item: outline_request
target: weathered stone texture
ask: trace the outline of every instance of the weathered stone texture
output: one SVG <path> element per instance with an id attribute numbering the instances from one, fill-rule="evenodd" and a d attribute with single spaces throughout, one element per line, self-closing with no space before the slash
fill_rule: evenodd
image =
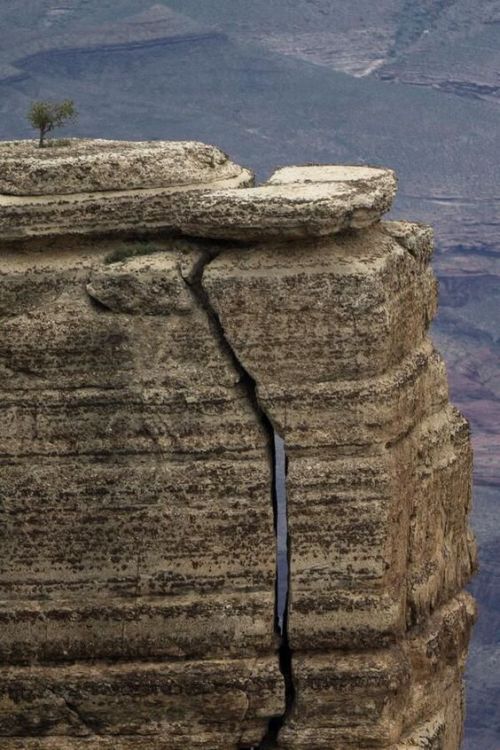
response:
<path id="1" fill-rule="evenodd" d="M 352 228 L 366 227 L 377 221 L 390 207 L 396 188 L 396 180 L 393 171 L 377 168 L 343 167 L 305 167 L 297 171 L 280 170 L 268 184 L 253 188 L 253 176 L 250 171 L 234 164 L 217 149 L 194 143 L 124 145 L 121 149 L 114 143 L 107 149 L 106 142 L 90 141 L 72 156 L 71 149 L 63 149 L 59 157 L 34 154 L 30 141 L 19 147 L 0 147 L 0 156 L 4 177 L 0 179 L 0 233 L 5 240 L 66 234 L 91 234 L 159 229 L 178 231 L 191 235 L 219 239 L 236 239 L 313 237 Z M 127 161 L 130 161 L 130 178 L 125 176 Z M 58 191 L 57 174 L 64 171 Z"/>
<path id="2" fill-rule="evenodd" d="M 1 626 L 0 659 L 13 667 L 2 671 L 0 735 L 88 735 L 86 710 L 97 734 L 140 735 L 174 738 L 167 747 L 180 748 L 200 733 L 200 747 L 227 749 L 246 736 L 249 744 L 260 741 L 270 717 L 283 711 L 283 683 L 275 653 L 274 616 L 275 565 L 270 452 L 268 442 L 229 355 L 214 334 L 209 316 L 186 282 L 202 251 L 162 241 L 157 254 L 108 265 L 103 260 L 114 248 L 107 240 L 74 256 L 61 242 L 45 253 L 3 251 L 2 278 L 16 304 L 3 307 L 0 322 L 0 361 L 3 373 L 0 401 Z M 147 660 L 112 670 L 94 659 Z M 27 665 L 66 661 L 75 666 L 33 668 Z M 178 689 L 171 672 L 184 682 Z"/>
<path id="3" fill-rule="evenodd" d="M 405 640 L 389 649 L 340 652 L 333 659 L 331 653 L 313 654 L 300 652 L 294 656 L 294 671 L 297 699 L 291 716 L 281 735 L 282 747 L 314 750 L 322 748 L 399 747 L 402 736 L 421 722 L 423 718 L 450 712 L 449 720 L 444 725 L 443 743 L 438 748 L 459 747 L 445 738 L 460 736 L 460 710 L 451 713 L 451 707 L 461 709 L 462 692 L 461 677 L 474 610 L 469 595 L 462 594 L 436 612 L 423 629 L 410 630 Z"/>
<path id="4" fill-rule="evenodd" d="M 455 596 L 470 577 L 476 555 L 466 522 L 470 507 L 471 461 L 469 431 L 463 418 L 449 406 L 444 366 L 425 333 L 435 312 L 436 286 L 429 264 L 432 238 L 427 228 L 401 223 L 390 223 L 322 240 L 282 245 L 263 243 L 246 251 L 224 251 L 207 267 L 202 281 L 234 351 L 255 380 L 260 404 L 287 444 L 288 523 L 291 542 L 290 596 L 288 630 L 297 695 L 296 705 L 279 738 L 283 748 L 344 748 L 395 746 L 412 726 L 431 716 L 433 707 L 412 714 L 405 691 L 412 691 L 416 677 L 404 665 L 414 627 Z M 463 651 L 442 658 L 452 660 L 450 691 L 460 691 Z M 445 723 L 445 736 L 461 725 L 461 706 Z M 352 657 L 334 649 L 362 650 Z M 443 740 L 442 747 L 458 747 L 458 741 Z M 433 670 L 424 679 L 438 683 Z M 338 680 L 345 688 L 335 699 Z M 467 633 L 471 617 L 467 611 L 464 628 Z M 386 703 L 393 688 L 394 704 Z M 347 677 L 338 676 L 344 663 Z"/>
<path id="5" fill-rule="evenodd" d="M 445 368 L 426 331 L 436 310 L 436 282 L 429 266 L 433 233 L 423 225 L 379 221 L 395 193 L 395 176 L 390 170 L 360 167 L 292 167 L 279 170 L 264 187 L 250 188 L 252 176 L 215 149 L 198 144 L 110 144 L 90 142 L 54 155 L 0 146 L 0 191 L 0 213 L 0 750 L 242 750 L 261 744 L 272 717 L 284 717 L 277 745 L 285 750 L 459 750 L 463 714 L 462 673 L 474 608 L 463 588 L 475 565 L 475 549 L 467 524 L 471 498 L 471 450 L 467 423 L 449 404 Z M 291 566 L 285 645 L 291 649 L 291 673 L 280 671 L 275 628 L 275 551 L 272 450 L 273 428 L 285 439 Z M 170 230 L 198 235 L 199 240 L 174 239 Z M 290 677 L 296 697 L 284 710 Z"/>
<path id="6" fill-rule="evenodd" d="M 264 186 L 236 191 L 230 190 L 207 192 L 198 201 L 190 198 L 179 224 L 182 230 L 192 235 L 248 241 L 275 237 L 281 239 L 323 236 L 351 228 L 359 229 L 373 224 L 389 209 L 396 190 L 396 179 L 392 170 L 354 167 L 303 167 L 292 170 L 278 170 Z"/>
<path id="7" fill-rule="evenodd" d="M 227 336 L 237 351 L 241 350 L 245 366 L 257 379 L 260 390 L 277 384 L 288 385 L 305 380 L 320 384 L 361 379 L 383 374 L 419 345 L 435 309 L 435 279 L 430 271 L 421 272 L 413 257 L 379 226 L 362 232 L 353 232 L 315 241 L 280 244 L 263 244 L 244 252 L 235 250 L 222 253 L 208 268 L 204 276 L 204 283 L 224 324 L 226 312 L 233 307 L 238 323 L 226 327 Z M 265 308 L 254 304 L 257 293 L 265 302 Z M 286 346 L 289 357 L 284 367 L 282 348 Z M 223 307 L 218 298 L 220 291 L 226 294 Z M 264 348 L 268 356 L 264 363 L 259 358 Z M 267 325 L 272 314 L 272 326 Z"/>
<path id="8" fill-rule="evenodd" d="M 0 735 L 13 737 L 28 733 L 56 737 L 90 738 L 101 735 L 117 736 L 115 747 L 120 748 L 120 735 L 131 737 L 138 736 L 143 743 L 149 736 L 149 747 L 155 747 L 155 737 L 167 737 L 173 750 L 184 748 L 198 734 L 205 735 L 209 747 L 220 750 L 240 744 L 258 742 L 262 734 L 262 717 L 278 713 L 282 706 L 281 691 L 277 678 L 276 660 L 272 657 L 256 662 L 252 660 L 210 660 L 185 662 L 112 665 L 74 665 L 66 667 L 33 667 L 29 670 L 16 668 L 4 669 L 0 678 L 0 691 L 4 697 L 0 719 Z"/>
<path id="9" fill-rule="evenodd" d="M 49 195 L 58 195 L 105 191 L 133 190 L 147 188 L 160 188 L 202 184 L 239 177 L 243 169 L 231 161 L 219 148 L 196 142 L 129 142 L 102 140 L 69 141 L 66 146 L 57 145 L 51 148 L 39 149 L 34 141 L 24 141 L 0 144 L 0 159 L 2 166 L 0 177 L 0 193 L 20 196 Z"/>

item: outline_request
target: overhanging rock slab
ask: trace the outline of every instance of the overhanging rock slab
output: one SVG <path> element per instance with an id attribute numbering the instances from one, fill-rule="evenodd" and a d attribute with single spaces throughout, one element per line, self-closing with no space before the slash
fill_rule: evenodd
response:
<path id="1" fill-rule="evenodd" d="M 165 230 L 214 239 L 233 239 L 243 243 L 265 238 L 287 239 L 328 235 L 348 229 L 359 229 L 377 222 L 390 207 L 396 190 L 396 178 L 393 170 L 371 167 L 304 166 L 278 170 L 265 185 L 253 188 L 253 176 L 250 171 L 235 164 L 217 148 L 190 142 L 126 143 L 90 140 L 72 143 L 68 146 L 37 149 L 31 141 L 0 145 L 0 231 L 4 240 L 67 234 L 101 234 L 113 232 L 143 232 Z"/>

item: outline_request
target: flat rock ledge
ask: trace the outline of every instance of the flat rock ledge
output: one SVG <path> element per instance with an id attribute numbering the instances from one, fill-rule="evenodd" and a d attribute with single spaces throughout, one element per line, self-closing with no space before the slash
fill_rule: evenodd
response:
<path id="1" fill-rule="evenodd" d="M 109 232 L 170 230 L 192 236 L 250 242 L 270 238 L 291 239 L 326 236 L 351 228 L 360 229 L 377 222 L 391 206 L 396 190 L 396 177 L 391 169 L 354 166 L 307 166 L 280 168 L 263 186 L 253 187 L 253 172 L 235 164 L 217 148 L 194 142 L 121 143 L 109 141 L 84 141 L 60 148 L 36 149 L 32 143 L 0 145 L 0 231 L 5 240 L 66 234 L 100 234 Z"/>
<path id="2" fill-rule="evenodd" d="M 367 167 L 333 166 L 314 166 L 290 167 L 278 170 L 265 185 L 236 191 L 220 190 L 208 193 L 199 200 L 186 207 L 188 216 L 181 224 L 181 229 L 188 234 L 206 237 L 243 240 L 257 240 L 270 238 L 293 239 L 324 236 L 351 228 L 356 229 L 364 228 L 376 222 L 390 209 L 396 190 L 396 178 L 393 170 Z"/>
<path id="3" fill-rule="evenodd" d="M 32 141 L 7 142 L 0 144 L 0 193 L 21 196 L 73 194 L 100 191 L 114 191 L 172 187 L 204 184 L 240 177 L 245 170 L 233 162 L 219 148 L 201 143 L 188 141 L 126 142 L 95 139 L 82 140 L 63 141 L 63 146 L 54 145 L 41 149 Z"/>

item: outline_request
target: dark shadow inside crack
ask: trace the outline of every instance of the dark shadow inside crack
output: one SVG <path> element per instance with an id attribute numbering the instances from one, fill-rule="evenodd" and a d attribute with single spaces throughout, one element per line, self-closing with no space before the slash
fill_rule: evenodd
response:
<path id="1" fill-rule="evenodd" d="M 203 271 L 215 256 L 205 252 L 190 274 L 182 277 L 199 303 L 208 315 L 213 330 L 222 348 L 229 356 L 239 375 L 239 384 L 245 391 L 256 416 L 267 435 L 273 473 L 272 494 L 276 543 L 275 618 L 275 629 L 279 639 L 278 658 L 285 689 L 285 711 L 281 714 L 270 717 L 265 735 L 258 745 L 250 746 L 239 746 L 238 750 L 270 750 L 278 747 L 279 734 L 286 720 L 292 711 L 295 700 L 295 691 L 292 666 L 292 651 L 289 644 L 288 629 L 288 612 L 290 593 L 290 565 L 291 541 L 288 526 L 288 515 L 286 481 L 288 462 L 284 440 L 276 430 L 270 418 L 259 401 L 257 383 L 242 363 L 227 337 L 223 325 L 202 284 Z"/>

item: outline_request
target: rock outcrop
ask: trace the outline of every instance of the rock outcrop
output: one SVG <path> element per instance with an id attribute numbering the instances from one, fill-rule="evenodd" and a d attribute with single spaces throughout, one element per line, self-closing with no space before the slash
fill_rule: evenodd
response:
<path id="1" fill-rule="evenodd" d="M 467 423 L 449 403 L 444 365 L 426 333 L 436 307 L 436 284 L 429 266 L 433 233 L 422 225 L 380 221 L 396 190 L 393 172 L 379 168 L 314 166 L 279 170 L 263 187 L 252 187 L 252 175 L 212 147 L 190 143 L 124 144 L 96 141 L 38 154 L 30 144 L 0 147 L 0 375 L 0 529 L 0 750 L 242 750 L 260 747 L 308 750 L 389 748 L 393 750 L 459 750 L 463 715 L 462 672 L 475 607 L 463 588 L 474 568 L 475 550 L 467 524 L 471 488 L 471 452 Z M 283 633 L 276 621 L 276 466 L 273 451 L 275 433 L 285 440 L 287 459 L 289 598 Z"/>

